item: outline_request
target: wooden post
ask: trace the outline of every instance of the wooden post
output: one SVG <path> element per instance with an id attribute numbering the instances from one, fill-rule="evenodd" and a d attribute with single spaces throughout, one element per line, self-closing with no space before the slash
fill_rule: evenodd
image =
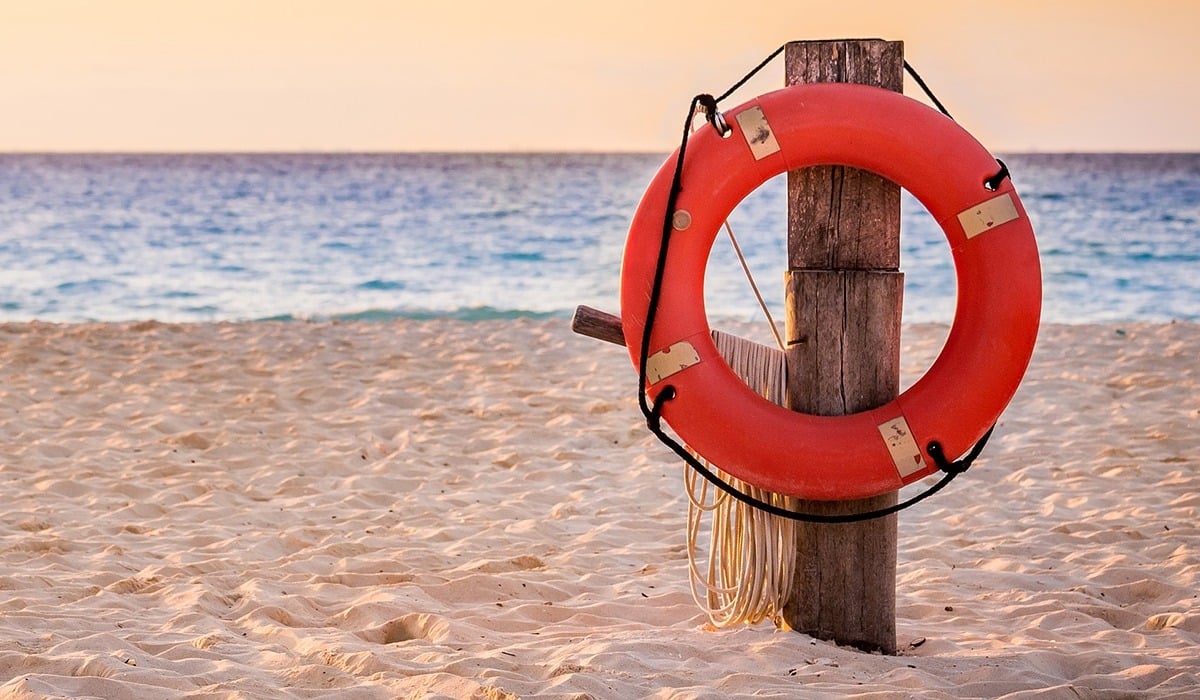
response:
<path id="1" fill-rule="evenodd" d="M 789 219 L 786 324 L 789 408 L 802 412 L 825 415 L 840 415 L 873 408 L 892 400 L 899 391 L 899 345 L 903 278 L 899 268 L 899 187 L 871 173 L 839 166 L 795 170 L 788 175 Z M 898 519 L 894 516 L 852 524 L 798 524 L 796 574 L 783 617 L 792 630 L 866 650 L 895 654 L 895 586 Z M 790 43 L 785 54 L 787 83 L 836 82 L 863 83 L 902 92 L 903 44 L 878 39 Z M 799 510 L 825 514 L 846 514 L 885 507 L 897 503 L 897 492 L 869 499 L 843 502 L 802 501 Z"/>

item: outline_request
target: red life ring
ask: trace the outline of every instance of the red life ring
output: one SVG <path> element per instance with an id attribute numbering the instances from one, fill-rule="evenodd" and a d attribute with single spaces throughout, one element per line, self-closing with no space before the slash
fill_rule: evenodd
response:
<path id="1" fill-rule="evenodd" d="M 683 441 L 729 474 L 772 492 L 816 500 L 862 499 L 894 491 L 937 470 L 927 445 L 936 440 L 950 459 L 967 452 L 996 421 L 1014 394 L 1030 360 L 1038 330 L 1041 300 L 1040 264 L 1032 226 L 1009 179 L 990 191 L 984 182 L 998 170 L 995 158 L 954 121 L 917 101 L 884 89 L 848 84 L 817 84 L 788 87 L 759 97 L 724 113 L 732 132 L 725 138 L 709 127 L 693 134 L 687 147 L 660 297 L 647 360 L 647 395 L 652 398 L 670 384 L 677 394 L 663 405 L 662 416 Z M 734 374 L 716 351 L 704 307 L 704 272 L 718 228 L 743 198 L 774 175 L 802 167 L 837 164 L 873 171 L 909 190 L 939 222 L 951 247 L 958 293 L 953 325 L 940 355 L 923 377 L 894 400 L 879 408 L 845 416 L 813 416 L 778 407 L 755 394 Z M 623 333 L 637 369 L 675 162 L 672 156 L 653 178 L 632 220 L 623 258 L 620 290 Z"/>

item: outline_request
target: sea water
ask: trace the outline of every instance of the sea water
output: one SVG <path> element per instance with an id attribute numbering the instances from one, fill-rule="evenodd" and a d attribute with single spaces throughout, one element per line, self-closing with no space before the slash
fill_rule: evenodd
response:
<path id="1" fill-rule="evenodd" d="M 0 155 L 0 321 L 329 319 L 567 317 L 579 303 L 619 312 L 618 288 L 622 249 L 630 219 L 649 180 L 667 154 L 473 154 Z M 1046 322 L 1200 321 L 1200 154 L 1002 154 L 1034 226 L 1042 254 Z M 907 194 L 903 198 L 901 266 L 905 274 L 904 320 L 950 322 L 956 283 L 946 240 L 927 212 Z M 766 183 L 736 209 L 729 221 L 770 309 L 781 318 L 786 222 L 785 180 L 781 176 Z M 710 317 L 750 320 L 761 316 L 744 273 L 723 234 L 715 243 L 706 278 L 706 305 Z"/>

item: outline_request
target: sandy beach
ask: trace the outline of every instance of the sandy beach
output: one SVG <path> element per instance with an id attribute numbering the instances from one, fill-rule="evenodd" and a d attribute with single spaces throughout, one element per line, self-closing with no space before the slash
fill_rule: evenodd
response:
<path id="1" fill-rule="evenodd" d="M 3 324 L 0 332 L 0 698 L 723 698 L 1192 698 L 1200 696 L 1200 323 L 1054 326 L 1044 328 L 1029 374 L 978 465 L 941 494 L 901 515 L 897 591 L 898 657 L 869 655 L 766 625 L 713 631 L 690 595 L 682 466 L 645 431 L 635 400 L 636 378 L 623 349 L 571 334 L 564 320 L 498 322 Z M 932 361 L 946 328 L 924 325 L 905 328 L 903 358 L 908 381 Z"/>

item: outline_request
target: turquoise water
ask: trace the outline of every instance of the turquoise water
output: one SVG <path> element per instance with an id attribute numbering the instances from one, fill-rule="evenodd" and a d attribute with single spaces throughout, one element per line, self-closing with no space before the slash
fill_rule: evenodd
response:
<path id="1" fill-rule="evenodd" d="M 338 154 L 330 155 L 0 155 L 0 321 L 140 320 L 185 321 L 280 319 L 505 318 L 521 316 L 568 316 L 578 303 L 616 311 L 620 257 L 628 222 L 644 188 L 666 154 Z M 1046 321 L 1074 323 L 1129 320 L 1200 319 L 1200 154 L 1100 155 L 1003 155 L 1036 229 L 1043 258 Z M 905 320 L 950 321 L 955 281 L 944 238 L 922 208 L 905 197 L 901 268 L 906 272 Z M 780 317 L 786 212 L 783 178 L 774 179 L 747 199 L 730 219 L 758 282 Z M 727 242 L 718 239 L 709 267 L 706 302 L 711 316 L 752 319 L 757 316 L 754 299 Z"/>

